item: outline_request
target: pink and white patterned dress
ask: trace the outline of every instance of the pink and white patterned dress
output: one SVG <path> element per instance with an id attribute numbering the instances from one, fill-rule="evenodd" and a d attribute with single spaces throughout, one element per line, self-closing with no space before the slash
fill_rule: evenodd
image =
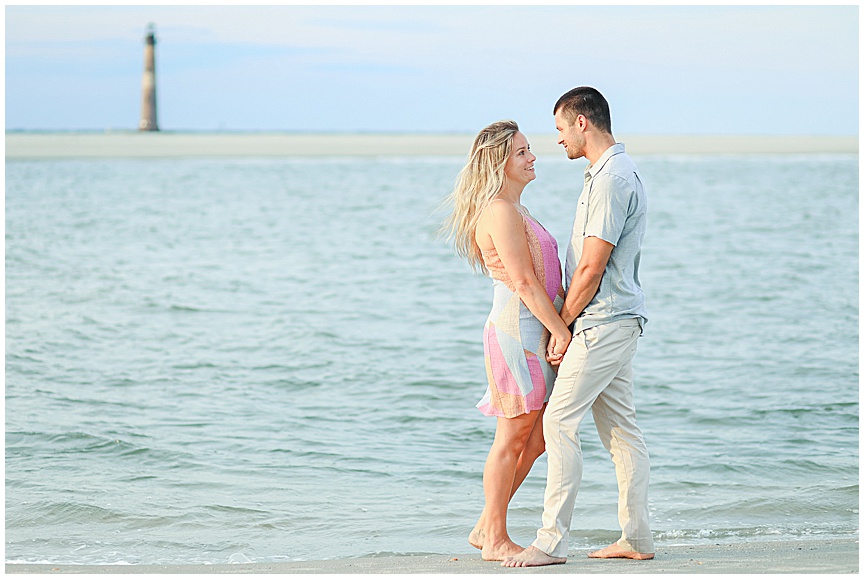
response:
<path id="1" fill-rule="evenodd" d="M 483 260 L 493 281 L 494 296 L 492 309 L 484 327 L 484 353 L 488 382 L 487 391 L 477 407 L 484 415 L 510 418 L 539 409 L 548 401 L 556 375 L 556 369 L 545 360 L 545 351 L 551 334 L 522 302 L 495 249 L 482 252 Z M 535 274 L 558 312 L 564 304 L 561 268 L 556 240 L 524 208 L 520 208 Z"/>

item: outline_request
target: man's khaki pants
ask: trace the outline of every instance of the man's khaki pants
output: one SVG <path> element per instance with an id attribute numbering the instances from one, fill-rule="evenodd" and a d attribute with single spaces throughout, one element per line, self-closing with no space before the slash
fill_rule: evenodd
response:
<path id="1" fill-rule="evenodd" d="M 575 500 L 582 478 L 582 454 L 578 431 L 582 421 L 590 408 L 603 445 L 610 453 L 615 466 L 619 492 L 618 518 L 623 532 L 618 544 L 626 550 L 653 554 L 654 546 L 648 519 L 647 496 L 649 476 L 649 458 L 642 434 L 636 423 L 632 378 L 632 362 L 641 330 L 638 322 L 634 317 L 593 327 L 575 334 L 559 368 L 558 375 L 543 420 L 548 466 L 542 525 L 532 546 L 554 557 L 567 557 L 569 532 Z"/>

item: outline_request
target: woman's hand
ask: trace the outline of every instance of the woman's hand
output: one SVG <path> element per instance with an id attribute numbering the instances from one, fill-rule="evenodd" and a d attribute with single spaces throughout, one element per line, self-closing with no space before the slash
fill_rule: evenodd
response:
<path id="1" fill-rule="evenodd" d="M 547 346 L 546 359 L 552 366 L 559 366 L 570 343 L 572 337 L 569 331 L 558 337 L 552 335 Z"/>

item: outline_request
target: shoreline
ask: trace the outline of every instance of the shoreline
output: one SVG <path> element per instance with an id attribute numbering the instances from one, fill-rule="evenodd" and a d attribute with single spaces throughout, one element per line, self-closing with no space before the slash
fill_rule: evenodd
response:
<path id="1" fill-rule="evenodd" d="M 468 134 L 269 133 L 113 132 L 13 132 L 5 134 L 5 159 L 140 158 L 209 157 L 293 157 L 354 156 L 359 157 L 382 156 L 466 156 L 474 137 Z M 833 154 L 858 154 L 858 136 L 658 135 L 622 135 L 616 138 L 626 144 L 630 154 L 639 155 Z M 528 134 L 534 154 L 564 156 L 554 134 Z"/>
<path id="2" fill-rule="evenodd" d="M 386 574 L 399 573 L 451 574 L 510 573 L 676 574 L 727 573 L 859 573 L 859 539 L 821 539 L 789 541 L 760 541 L 747 543 L 658 546 L 655 559 L 646 561 L 587 559 L 588 549 L 572 552 L 566 564 L 526 569 L 512 569 L 501 567 L 498 563 L 481 561 L 479 553 L 443 555 L 400 555 L 317 561 L 235 564 L 121 565 L 6 564 L 5 573 L 10 574 L 160 574 L 166 573 L 205 574 L 360 573 Z"/>

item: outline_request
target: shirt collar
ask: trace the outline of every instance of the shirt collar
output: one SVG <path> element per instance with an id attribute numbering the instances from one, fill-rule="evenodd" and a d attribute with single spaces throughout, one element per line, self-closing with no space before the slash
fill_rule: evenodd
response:
<path id="1" fill-rule="evenodd" d="M 622 143 L 616 143 L 607 149 L 595 163 L 590 165 L 585 169 L 586 177 L 590 174 L 592 179 L 603 167 L 608 160 L 614 155 L 624 153 L 625 151 L 625 145 Z"/>

